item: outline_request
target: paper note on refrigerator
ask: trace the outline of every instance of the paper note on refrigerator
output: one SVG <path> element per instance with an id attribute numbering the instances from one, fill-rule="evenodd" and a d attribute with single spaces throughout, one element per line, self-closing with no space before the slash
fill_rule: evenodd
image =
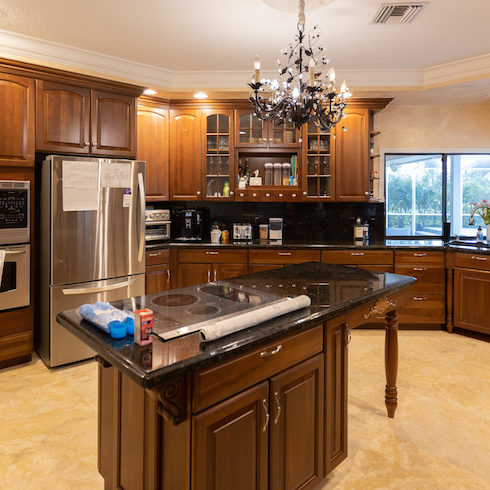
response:
<path id="1" fill-rule="evenodd" d="M 101 163 L 101 187 L 126 188 L 131 188 L 131 165 L 128 163 L 116 163 L 109 162 L 105 163 Z"/>
<path id="2" fill-rule="evenodd" d="M 98 209 L 98 193 L 99 189 L 98 182 L 98 162 L 84 161 L 62 161 L 62 183 L 63 211 L 89 211 Z"/>

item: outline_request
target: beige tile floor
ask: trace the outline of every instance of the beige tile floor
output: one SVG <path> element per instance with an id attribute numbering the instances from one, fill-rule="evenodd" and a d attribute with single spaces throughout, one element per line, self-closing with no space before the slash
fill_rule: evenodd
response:
<path id="1" fill-rule="evenodd" d="M 317 490 L 369 490 L 373 489 L 434 490 L 490 490 L 490 343 L 440 331 L 400 331 L 399 336 L 400 353 L 398 382 L 399 405 L 394 419 L 388 419 L 384 405 L 384 335 L 382 331 L 355 330 L 349 349 L 349 458 L 340 465 Z M 97 433 L 97 365 L 92 360 L 65 367 L 50 369 L 36 355 L 30 363 L 0 371 L 0 490 L 54 490 L 77 489 L 103 490 L 103 481 L 97 471 L 96 451 Z"/>

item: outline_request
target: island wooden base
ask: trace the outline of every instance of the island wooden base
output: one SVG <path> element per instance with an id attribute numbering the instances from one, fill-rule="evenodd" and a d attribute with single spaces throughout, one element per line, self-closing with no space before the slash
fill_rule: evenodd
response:
<path id="1" fill-rule="evenodd" d="M 182 376 L 148 391 L 99 358 L 99 442 L 98 465 L 107 489 L 144 490 L 187 490 L 314 489 L 347 455 L 347 357 L 348 329 L 361 325 L 374 316 L 386 315 L 386 332 L 385 351 L 386 379 L 385 400 L 389 417 L 393 417 L 397 404 L 396 384 L 398 357 L 396 310 L 408 299 L 408 290 L 355 309 L 335 319 L 317 325 L 228 360 Z"/>

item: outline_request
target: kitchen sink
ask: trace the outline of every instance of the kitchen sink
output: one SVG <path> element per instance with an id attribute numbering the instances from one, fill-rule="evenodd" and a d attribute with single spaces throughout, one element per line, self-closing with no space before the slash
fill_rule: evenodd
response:
<path id="1" fill-rule="evenodd" d="M 487 242 L 477 242 L 474 240 L 453 240 L 448 243 L 448 245 L 453 246 L 460 246 L 458 247 L 464 246 L 469 247 L 467 246 L 474 247 L 488 249 L 490 249 L 490 245 L 487 240 Z"/>

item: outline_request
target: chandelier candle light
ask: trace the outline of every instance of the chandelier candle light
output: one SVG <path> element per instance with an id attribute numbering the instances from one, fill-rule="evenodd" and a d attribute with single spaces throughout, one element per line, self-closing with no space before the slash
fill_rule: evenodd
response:
<path id="1" fill-rule="evenodd" d="M 271 121 L 275 126 L 291 121 L 298 130 L 305 123 L 312 120 L 324 131 L 328 130 L 340 121 L 350 96 L 344 80 L 338 95 L 335 91 L 335 70 L 331 67 L 322 81 L 323 70 L 330 61 L 323 55 L 324 47 L 319 45 L 315 56 L 313 47 L 318 41 L 320 34 L 316 34 L 317 26 L 307 35 L 307 42 L 305 38 L 305 0 L 299 0 L 298 32 L 294 44 L 280 51 L 285 61 L 283 65 L 279 59 L 278 78 L 274 80 L 264 79 L 260 80 L 260 61 L 257 55 L 254 62 L 254 76 L 249 85 L 252 89 L 249 99 L 253 105 L 258 118 L 265 121 Z M 309 73 L 309 83 L 304 80 L 308 78 Z"/>

